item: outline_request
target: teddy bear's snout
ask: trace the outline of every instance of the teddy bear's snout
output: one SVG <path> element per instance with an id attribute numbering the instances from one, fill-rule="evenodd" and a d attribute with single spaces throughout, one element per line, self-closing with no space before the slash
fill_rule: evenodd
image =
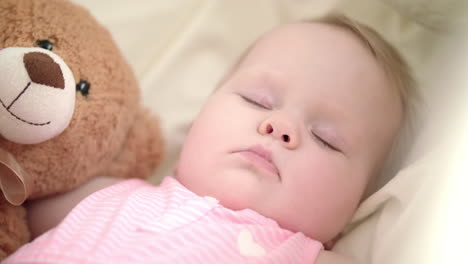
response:
<path id="1" fill-rule="evenodd" d="M 23 58 L 24 64 L 27 72 L 32 82 L 49 86 L 56 88 L 65 89 L 65 83 L 63 78 L 63 74 L 60 68 L 60 65 L 53 61 L 53 59 L 48 55 L 44 53 L 38 52 L 31 52 L 25 54 Z"/>
<path id="2" fill-rule="evenodd" d="M 0 136 L 12 142 L 23 144 L 36 144 L 50 139 L 58 135 L 67 128 L 72 118 L 75 106 L 76 86 L 73 73 L 64 60 L 59 56 L 51 51 L 41 48 L 9 47 L 0 50 Z"/>

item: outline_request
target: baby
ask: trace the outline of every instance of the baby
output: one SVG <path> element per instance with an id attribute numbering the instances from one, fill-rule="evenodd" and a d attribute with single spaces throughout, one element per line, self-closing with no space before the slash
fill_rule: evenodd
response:
<path id="1" fill-rule="evenodd" d="M 29 205 L 30 226 L 36 236 L 53 228 L 16 252 L 4 263 L 287 263 L 353 263 L 350 259 L 327 250 L 353 215 L 371 181 L 382 169 L 405 119 L 413 83 L 406 64 L 393 48 L 369 28 L 340 15 L 330 15 L 318 20 L 283 25 L 264 35 L 248 50 L 221 84 L 208 99 L 188 133 L 173 177 L 168 177 L 157 187 L 139 180 L 120 181 L 112 178 L 100 177 L 69 193 L 35 202 Z"/>

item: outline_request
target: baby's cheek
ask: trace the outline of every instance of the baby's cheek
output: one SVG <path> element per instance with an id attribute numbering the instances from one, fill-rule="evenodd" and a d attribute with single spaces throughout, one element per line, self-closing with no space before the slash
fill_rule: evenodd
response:
<path id="1" fill-rule="evenodd" d="M 337 232 L 339 232 L 343 224 L 354 209 L 354 203 L 352 198 L 353 187 L 352 180 L 349 173 L 350 169 L 347 163 L 330 153 L 325 153 L 319 151 L 303 156 L 308 157 L 303 160 L 298 159 L 288 167 L 288 174 L 284 176 L 283 187 L 282 208 L 277 212 L 278 220 L 284 227 L 297 232 L 303 232 L 316 239 L 326 241 Z"/>
<path id="2" fill-rule="evenodd" d="M 319 153 L 301 155 L 297 162 L 290 164 L 287 169 L 286 182 L 295 194 L 300 192 L 301 196 L 312 194 L 320 194 L 325 195 L 332 191 L 341 187 L 348 180 L 348 166 L 338 158 L 329 153 L 321 153 L 327 151 L 316 151 Z"/>

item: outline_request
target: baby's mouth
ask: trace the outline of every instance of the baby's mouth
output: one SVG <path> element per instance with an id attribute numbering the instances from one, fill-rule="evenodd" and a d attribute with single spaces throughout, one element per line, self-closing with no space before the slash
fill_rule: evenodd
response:
<path id="1" fill-rule="evenodd" d="M 255 145 L 245 150 L 237 151 L 237 152 L 250 162 L 254 164 L 257 167 L 277 176 L 280 181 L 281 177 L 278 169 L 272 160 L 272 156 L 271 152 L 260 145 Z"/>

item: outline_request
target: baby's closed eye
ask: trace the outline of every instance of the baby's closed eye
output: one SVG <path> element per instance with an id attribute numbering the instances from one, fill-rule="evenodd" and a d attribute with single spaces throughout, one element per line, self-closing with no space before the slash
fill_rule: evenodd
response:
<path id="1" fill-rule="evenodd" d="M 325 135 L 317 133 L 312 130 L 310 132 L 314 140 L 319 144 L 324 147 L 336 152 L 340 152 L 342 151 L 338 148 L 336 143 L 332 139 Z"/>
<path id="2" fill-rule="evenodd" d="M 247 103 L 260 108 L 267 110 L 272 110 L 272 105 L 268 98 L 266 96 L 262 96 L 248 95 L 239 94 L 240 97 Z"/>

